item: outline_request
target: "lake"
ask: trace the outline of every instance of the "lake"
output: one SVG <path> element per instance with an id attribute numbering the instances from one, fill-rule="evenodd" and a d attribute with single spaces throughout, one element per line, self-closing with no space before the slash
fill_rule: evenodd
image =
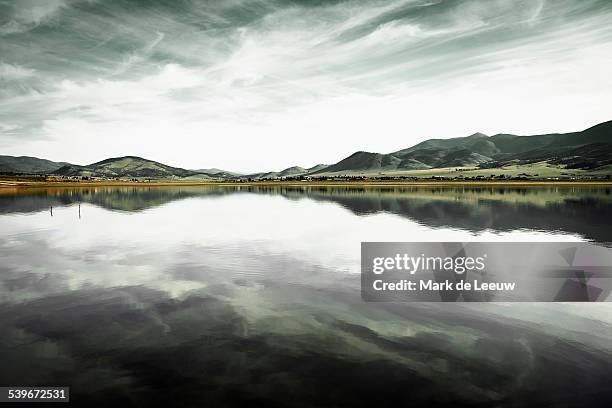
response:
<path id="1" fill-rule="evenodd" d="M 0 385 L 70 385 L 72 404 L 92 406 L 323 406 L 565 406 L 612 406 L 612 307 L 605 303 L 365 303 L 360 296 L 360 242 L 369 241 L 589 241 L 608 247 L 612 241 L 612 196 L 610 187 L 349 187 L 179 186 L 175 187 L 97 187 L 0 190 Z"/>

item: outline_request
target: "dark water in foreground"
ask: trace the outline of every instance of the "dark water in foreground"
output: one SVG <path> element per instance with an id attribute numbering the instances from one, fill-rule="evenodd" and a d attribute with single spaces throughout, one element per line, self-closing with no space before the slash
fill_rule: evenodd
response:
<path id="1" fill-rule="evenodd" d="M 70 385 L 72 405 L 117 406 L 444 406 L 555 407 L 612 406 L 612 307 L 608 304 L 497 304 L 363 303 L 359 289 L 359 245 L 361 241 L 592 241 L 608 246 L 612 240 L 612 194 L 607 188 L 287 188 L 156 187 L 126 188 L 47 189 L 0 193 L 0 385 Z"/>

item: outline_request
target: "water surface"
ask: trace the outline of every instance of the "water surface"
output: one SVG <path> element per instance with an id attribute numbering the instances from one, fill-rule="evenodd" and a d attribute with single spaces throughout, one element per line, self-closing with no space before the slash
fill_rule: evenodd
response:
<path id="1" fill-rule="evenodd" d="M 0 191 L 0 385 L 71 385 L 73 401 L 91 406 L 119 403 L 125 406 L 384 406 L 396 405 L 477 406 L 610 406 L 612 391 L 608 376 L 612 366 L 612 309 L 606 304 L 495 304 L 363 303 L 359 287 L 359 253 L 361 241 L 591 241 L 608 246 L 612 239 L 612 197 L 607 187 L 546 188 L 320 187 L 101 187 Z"/>

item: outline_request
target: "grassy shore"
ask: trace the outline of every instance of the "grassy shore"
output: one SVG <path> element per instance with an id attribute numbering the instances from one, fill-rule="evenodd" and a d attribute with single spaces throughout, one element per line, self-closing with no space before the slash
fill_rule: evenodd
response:
<path id="1" fill-rule="evenodd" d="M 230 181 L 197 181 L 159 180 L 147 182 L 107 180 L 84 180 L 74 181 L 52 180 L 44 180 L 34 177 L 0 177 L 0 189 L 55 187 L 69 187 L 73 188 L 86 187 L 145 187 L 178 186 L 321 186 L 358 186 L 363 187 L 370 186 L 374 187 L 383 186 L 545 186 L 549 185 L 560 186 L 576 186 L 580 185 L 597 186 L 612 186 L 612 181 L 566 180 L 440 180 L 355 180 L 320 181 L 312 180 L 299 181 L 269 180 L 236 182 Z"/>

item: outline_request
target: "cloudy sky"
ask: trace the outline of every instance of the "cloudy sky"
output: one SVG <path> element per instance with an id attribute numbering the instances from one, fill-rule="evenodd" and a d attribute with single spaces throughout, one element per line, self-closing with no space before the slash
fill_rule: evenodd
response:
<path id="1" fill-rule="evenodd" d="M 608 0 L 399 0 L 384 1 L 190 0 L 0 0 L 0 154 L 29 155 L 81 164 L 124 155 L 136 155 L 187 168 L 217 167 L 239 171 L 276 170 L 291 166 L 335 162 L 357 150 L 388 152 L 407 147 L 425 139 L 464 136 L 475 132 L 528 134 L 579 130 L 612 118 L 612 3 Z"/>

